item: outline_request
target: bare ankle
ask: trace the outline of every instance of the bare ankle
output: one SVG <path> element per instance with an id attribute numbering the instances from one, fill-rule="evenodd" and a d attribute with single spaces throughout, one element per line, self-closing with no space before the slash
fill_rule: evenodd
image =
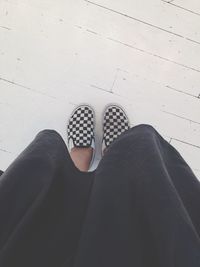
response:
<path id="1" fill-rule="evenodd" d="M 93 148 L 90 147 L 86 148 L 81 148 L 75 147 L 71 150 L 70 154 L 73 161 L 77 168 L 81 170 L 82 171 L 88 171 L 92 157 L 93 152 Z"/>

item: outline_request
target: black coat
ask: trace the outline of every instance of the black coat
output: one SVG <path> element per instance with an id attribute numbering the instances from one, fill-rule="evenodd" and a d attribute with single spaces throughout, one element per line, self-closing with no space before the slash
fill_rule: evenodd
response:
<path id="1" fill-rule="evenodd" d="M 165 267 L 200 267 L 200 183 L 184 160 L 174 147 L 164 140 L 152 126 L 143 124 L 134 127 L 124 133 L 112 143 L 96 170 L 88 173 L 79 171 L 73 163 L 63 140 L 57 132 L 50 130 L 45 130 L 39 133 L 34 140 L 9 167 L 1 176 L 0 181 L 0 267 Z"/>

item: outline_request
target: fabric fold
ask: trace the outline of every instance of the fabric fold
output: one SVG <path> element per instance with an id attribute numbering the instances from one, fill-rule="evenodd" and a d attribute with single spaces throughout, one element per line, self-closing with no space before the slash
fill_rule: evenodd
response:
<path id="1" fill-rule="evenodd" d="M 170 144 L 150 125 L 141 124 L 125 132 L 110 145 L 105 155 L 101 160 L 96 170 L 92 172 L 81 172 L 74 165 L 63 139 L 57 132 L 50 130 L 45 130 L 39 133 L 33 141 L 19 156 L 0 177 L 0 266 L 5 267 L 95 267 L 200 267 L 200 214 L 199 210 L 200 196 L 200 183 L 188 165 L 177 150 Z"/>

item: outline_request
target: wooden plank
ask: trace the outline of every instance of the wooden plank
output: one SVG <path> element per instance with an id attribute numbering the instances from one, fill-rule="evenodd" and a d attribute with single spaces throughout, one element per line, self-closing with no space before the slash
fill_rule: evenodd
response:
<path id="1" fill-rule="evenodd" d="M 63 48 L 64 54 L 57 48 L 51 46 L 46 49 L 47 43 L 41 42 L 37 38 L 37 49 L 31 45 L 36 42 L 35 38 L 29 37 L 25 39 L 26 43 L 26 48 L 21 47 L 21 42 L 17 41 L 17 36 L 10 36 L 4 39 L 2 46 L 4 46 L 3 50 L 5 54 L 1 57 L 1 61 L 4 68 L 1 70 L 0 77 L 5 78 L 10 81 L 14 81 L 19 84 L 44 92 L 48 89 L 50 95 L 51 88 L 57 87 L 57 88 L 65 86 L 72 80 L 76 80 L 76 76 L 79 76 L 79 79 L 93 83 L 92 79 L 98 81 L 98 86 L 108 89 L 111 85 L 109 79 L 115 75 L 115 65 L 123 69 L 130 71 L 166 86 L 171 90 L 176 90 L 190 94 L 198 94 L 199 88 L 199 74 L 183 69 L 177 65 L 172 65 L 168 62 L 162 62 L 157 58 L 149 56 L 116 43 L 110 42 L 109 40 L 103 39 L 81 29 L 74 28 L 77 37 L 80 42 L 74 44 L 64 44 L 67 48 L 68 52 Z M 11 43 L 16 41 L 16 48 L 14 52 L 7 44 Z M 54 42 L 50 37 L 47 41 Z M 121 54 L 121 57 L 116 57 L 116 54 Z M 54 90 L 52 89 L 52 96 L 54 96 Z M 17 60 L 19 57 L 21 61 Z"/>
<path id="2" fill-rule="evenodd" d="M 5 83 L 1 81 L 0 86 L 1 103 L 0 108 L 0 140 L 2 140 L 1 144 L 4 149 L 12 153 L 17 154 L 21 152 L 32 140 L 38 132 L 46 128 L 58 130 L 66 139 L 66 116 L 70 113 L 72 105 L 65 99 L 53 99 L 46 96 L 33 91 L 27 90 L 12 84 Z"/>
<path id="3" fill-rule="evenodd" d="M 195 147 L 200 147 L 199 137 L 199 133 L 200 127 L 192 125 L 192 127 L 191 128 L 189 123 L 180 119 L 174 117 L 170 117 L 170 116 L 166 114 L 162 114 L 160 111 L 155 108 L 147 106 L 143 103 L 141 103 L 137 104 L 137 102 L 133 102 L 132 113 L 132 119 L 136 125 L 146 123 L 144 124 L 149 124 L 153 126 L 167 141 L 166 137 L 170 138 L 174 138 L 180 140 L 184 142 L 192 145 Z"/>
<path id="4" fill-rule="evenodd" d="M 132 54 L 136 53 L 141 56 L 141 60 L 146 59 L 146 66 L 150 61 L 160 65 L 161 70 L 158 68 L 155 73 L 159 72 L 158 78 L 166 75 L 169 82 L 171 77 L 175 80 L 180 80 L 181 85 L 177 85 L 173 84 L 172 87 L 178 90 L 182 90 L 190 94 L 199 95 L 199 89 L 200 73 L 193 73 L 191 68 L 197 68 L 198 72 L 199 62 L 199 57 L 196 55 L 200 54 L 200 47 L 195 44 L 187 42 L 176 37 L 172 40 L 168 33 L 164 33 L 154 29 L 149 30 L 147 26 L 135 21 L 128 20 L 114 13 L 111 13 L 92 5 L 89 5 L 87 10 L 89 19 L 83 19 L 80 23 L 84 26 L 84 30 L 93 32 L 100 36 L 114 42 L 118 43 L 120 50 L 120 46 L 125 46 L 127 53 L 131 54 L 132 49 Z M 149 67 L 148 74 L 153 68 L 154 67 Z M 124 48 L 121 53 L 124 57 Z M 126 65 L 130 67 L 133 63 L 131 63 Z M 178 70 L 179 76 L 175 75 Z M 88 14 L 94 14 L 91 16 Z M 145 68 L 145 65 L 141 65 Z"/>
<path id="5" fill-rule="evenodd" d="M 0 150 L 0 170 L 5 171 L 8 167 L 14 160 L 16 157 L 17 156 L 11 153 L 6 153 Z"/>
<path id="6" fill-rule="evenodd" d="M 81 80 L 89 80 L 91 76 L 95 77 L 101 81 L 100 87 L 109 87 L 109 80 L 107 83 L 107 76 L 113 76 L 113 66 L 118 66 L 124 69 L 137 71 L 141 75 L 145 75 L 151 79 L 164 84 L 172 89 L 198 96 L 199 94 L 199 88 L 200 74 L 193 71 L 166 61 L 133 48 L 124 43 L 116 42 L 116 38 L 119 33 L 124 39 L 124 28 L 128 29 L 125 36 L 131 36 L 130 32 L 132 28 L 132 24 L 123 24 L 123 19 L 118 20 L 118 16 L 103 16 L 103 13 L 99 13 L 97 21 L 95 18 L 98 13 L 93 12 L 96 8 L 91 9 L 84 4 L 79 7 L 84 10 L 83 14 L 80 18 L 75 20 L 83 25 L 88 21 L 92 21 L 85 26 L 75 27 L 74 20 L 72 24 L 59 21 L 57 17 L 53 17 L 47 12 L 45 16 L 40 16 L 37 9 L 31 8 L 31 10 L 22 16 L 23 20 L 16 19 L 21 15 L 21 10 L 11 7 L 11 15 L 16 18 L 15 23 L 7 25 L 10 27 L 15 27 L 15 31 L 6 32 L 2 35 L 1 44 L 1 50 L 4 54 L 0 56 L 3 67 L 0 72 L 0 76 L 10 81 L 14 81 L 28 87 L 38 88 L 44 92 L 52 87 L 57 86 L 62 82 L 61 86 L 63 86 L 63 76 L 71 79 L 70 75 L 74 76 L 79 75 Z M 104 31 L 105 37 L 104 38 L 94 33 L 96 28 L 108 28 L 108 32 L 113 32 L 115 35 L 108 35 Z M 31 32 L 29 30 L 31 26 L 31 21 L 37 21 Z M 148 42 L 147 48 L 153 49 L 153 43 Z M 137 39 L 141 45 L 143 37 L 148 34 L 146 31 L 144 36 Z M 67 31 L 71 38 L 63 38 Z M 109 27 L 107 26 L 113 19 L 115 23 Z M 15 50 L 12 49 L 12 43 L 15 43 Z M 118 29 L 118 26 L 122 23 L 123 27 Z M 121 58 L 115 56 L 121 54 Z M 29 22 L 24 25 L 23 21 Z M 138 32 L 144 31 L 139 28 Z M 105 20 L 105 25 L 101 20 Z M 93 28 L 87 28 L 93 25 Z M 117 29 L 112 31 L 113 27 Z M 92 12 L 93 16 L 89 16 Z M 87 64 L 87 72 L 85 67 Z"/>
<path id="7" fill-rule="evenodd" d="M 101 0 L 97 0 L 93 1 L 85 0 L 87 2 L 91 4 L 97 5 L 102 8 L 103 8 L 109 12 L 114 12 L 133 20 L 136 20 L 144 24 L 149 25 L 150 28 L 156 28 L 162 31 L 169 32 L 173 35 L 179 36 L 181 38 L 186 39 L 190 42 L 200 43 L 200 33 L 199 29 L 200 23 L 199 18 L 189 13 L 186 14 L 185 10 L 177 9 L 176 11 L 174 7 L 162 1 L 158 0 L 151 1 L 139 0 L 131 1 L 133 0 L 127 0 L 125 5 L 123 1 Z"/>
<path id="8" fill-rule="evenodd" d="M 196 176 L 199 181 L 200 179 L 200 170 L 198 169 L 193 169 L 193 171 Z"/>
<path id="9" fill-rule="evenodd" d="M 198 100 L 190 98 L 184 95 L 179 96 L 175 91 L 169 91 L 157 84 L 147 80 L 143 77 L 134 76 L 125 72 L 119 71 L 113 88 L 113 92 L 129 100 L 132 104 L 132 115 L 136 124 L 143 123 L 147 123 L 152 125 L 158 129 L 163 134 L 179 139 L 184 140 L 189 143 L 200 146 L 199 136 L 200 132 L 199 113 L 200 112 Z M 198 121 L 191 121 L 191 118 L 194 118 Z M 190 109 L 191 105 L 194 109 Z"/>
<path id="10" fill-rule="evenodd" d="M 126 72 L 122 70 L 118 70 L 117 77 L 114 85 L 112 91 L 117 94 L 130 99 L 134 102 L 137 106 L 141 104 L 145 107 L 154 108 L 155 107 L 161 111 L 165 113 L 170 112 L 171 114 L 167 113 L 173 117 L 173 114 L 182 116 L 182 120 L 189 122 L 196 122 L 196 127 L 200 127 L 200 103 L 199 99 L 190 97 L 184 94 L 180 94 L 161 85 L 148 79 L 144 76 L 140 76 L 136 74 Z"/>
<path id="11" fill-rule="evenodd" d="M 3 53 L 1 56 L 1 65 L 5 67 L 0 69 L 0 77 L 10 82 L 15 82 L 15 83 L 53 96 L 57 95 L 73 81 L 74 82 L 81 80 L 87 81 L 100 79 L 105 87 L 110 86 L 110 78 L 106 79 L 106 75 L 114 76 L 115 70 L 106 64 L 104 51 L 101 52 L 102 48 L 101 44 L 96 43 L 94 47 L 88 46 L 87 33 L 83 32 L 74 24 L 63 23 L 53 17 L 48 17 L 40 16 L 36 9 L 31 8 L 22 16 L 22 11 L 14 6 L 11 9 L 15 23 L 8 25 L 16 28 L 9 32 L 3 32 L 1 40 L 1 50 Z M 13 50 L 12 43 L 15 43 L 15 49 Z M 32 28 L 32 21 L 36 22 Z M 53 90 L 55 86 L 58 90 Z M 21 16 L 22 20 L 17 19 Z M 28 23 L 23 23 L 25 21 Z"/>
<path id="12" fill-rule="evenodd" d="M 166 2 L 171 5 L 175 7 L 176 8 L 180 8 L 184 10 L 186 11 L 184 12 L 188 12 L 198 16 L 200 16 L 200 4 L 199 0 L 193 0 L 187 1 L 179 0 L 171 1 L 171 2 L 167 0 L 161 0 L 165 2 Z"/>
<path id="13" fill-rule="evenodd" d="M 134 20 L 131 20 L 112 12 L 107 12 L 103 9 L 95 5 L 88 5 L 88 19 L 82 22 L 82 26 L 83 25 L 94 32 L 127 45 L 128 46 L 137 49 L 155 57 L 158 57 L 163 60 L 169 61 L 175 64 L 178 64 L 187 68 L 192 68 L 197 71 L 200 70 L 200 66 L 199 59 L 198 55 L 200 54 L 200 46 L 190 42 L 177 36 L 173 36 L 169 33 L 161 31 L 156 28 L 149 28 L 149 26 Z M 89 16 L 90 13 L 93 16 Z"/>

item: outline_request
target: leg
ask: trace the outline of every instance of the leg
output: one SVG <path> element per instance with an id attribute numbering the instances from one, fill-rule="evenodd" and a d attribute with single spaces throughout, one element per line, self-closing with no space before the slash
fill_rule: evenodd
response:
<path id="1" fill-rule="evenodd" d="M 97 169 L 83 230 L 79 245 L 75 266 L 118 267 L 124 266 L 129 267 L 133 266 L 142 267 L 196 267 L 200 266 L 200 219 L 198 203 L 200 202 L 200 185 L 189 167 L 181 156 L 168 142 L 164 140 L 154 128 L 149 125 L 137 125 L 122 135 L 111 144 L 101 161 Z"/>
<path id="2" fill-rule="evenodd" d="M 87 172 L 89 169 L 91 161 L 94 157 L 95 140 L 94 135 L 94 119 L 95 115 L 93 110 L 90 106 L 86 105 L 79 105 L 73 112 L 69 119 L 67 127 L 68 143 L 69 152 L 73 161 L 75 165 L 80 171 Z"/>
<path id="3" fill-rule="evenodd" d="M 38 267 L 73 266 L 73 260 L 79 241 L 83 222 L 93 179 L 92 173 L 79 173 L 75 168 L 67 149 L 65 143 L 59 134 L 54 131 L 46 130 L 39 133 L 33 141 L 18 157 L 1 176 L 0 185 L 0 266 L 5 267 L 11 267 L 15 266 L 26 267 Z"/>
<path id="4" fill-rule="evenodd" d="M 92 157 L 93 152 L 93 148 L 89 147 L 90 148 L 79 148 L 73 147 L 70 153 L 70 154 L 73 161 L 77 168 L 82 171 L 88 171 L 89 167 Z"/>

